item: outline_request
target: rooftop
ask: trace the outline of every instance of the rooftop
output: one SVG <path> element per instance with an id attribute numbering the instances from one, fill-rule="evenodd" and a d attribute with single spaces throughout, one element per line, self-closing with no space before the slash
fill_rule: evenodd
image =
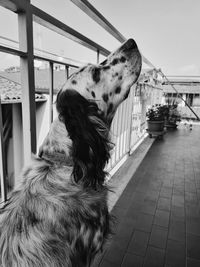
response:
<path id="1" fill-rule="evenodd" d="M 22 96 L 21 85 L 17 82 L 16 82 L 4 77 L 0 75 L 0 91 L 1 103 L 5 104 L 8 103 L 20 103 L 21 101 L 21 94 Z M 36 93 L 35 96 L 35 100 L 38 101 L 45 101 L 46 99 L 44 95 Z"/>
<path id="2" fill-rule="evenodd" d="M 178 92 L 181 93 L 199 94 L 200 94 L 200 83 L 198 84 L 190 84 L 192 83 L 186 84 L 174 84 L 173 82 L 173 84 Z M 162 87 L 164 91 L 164 93 L 175 93 L 175 92 L 171 85 L 170 84 L 164 85 L 162 85 Z"/>

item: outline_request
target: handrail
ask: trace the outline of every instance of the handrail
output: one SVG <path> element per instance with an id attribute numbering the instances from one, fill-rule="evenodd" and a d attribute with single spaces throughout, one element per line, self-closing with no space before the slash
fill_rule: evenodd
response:
<path id="1" fill-rule="evenodd" d="M 85 13 L 101 26 L 103 28 L 119 41 L 122 43 L 126 41 L 127 39 L 110 23 L 97 9 L 86 0 L 70 0 Z M 143 62 L 152 68 L 156 68 L 155 67 L 143 54 L 142 57 Z"/>
<path id="2" fill-rule="evenodd" d="M 38 59 L 39 60 L 52 62 L 57 64 L 66 65 L 70 67 L 78 68 L 79 67 L 87 63 L 76 60 L 70 58 L 62 57 L 62 62 L 61 60 L 57 60 L 50 57 L 44 56 L 36 53 L 35 55 L 34 53 L 34 59 Z M 14 54 L 14 55 L 26 57 L 27 55 L 26 53 L 17 49 L 10 45 L 8 45 L 2 44 L 4 45 L 0 45 L 0 51 Z M 43 50 L 38 48 L 34 48 L 34 50 L 39 52 L 44 53 L 57 58 L 57 57 L 61 57 L 59 55 Z M 1 39 L 17 44 L 19 44 L 19 42 L 17 41 L 6 37 L 0 36 L 0 40 Z"/>
<path id="3" fill-rule="evenodd" d="M 22 57 L 26 57 L 27 55 L 28 54 L 24 52 L 16 49 L 1 45 L 0 46 L 0 52 L 3 52 L 11 54 Z"/>
<path id="4" fill-rule="evenodd" d="M 77 63 L 76 65 L 71 63 L 69 63 L 69 61 L 64 58 L 63 59 L 62 61 L 54 59 L 50 57 L 42 56 L 35 54 L 34 57 L 34 59 L 45 61 L 51 62 L 62 65 L 66 65 L 70 67 L 77 68 L 81 66 L 81 62 L 74 62 Z M 11 48 L 7 46 L 0 45 L 0 52 L 2 52 L 15 55 L 15 56 L 26 57 L 27 57 L 27 53 L 24 52 L 13 48 Z"/>
<path id="5" fill-rule="evenodd" d="M 40 60 L 42 61 L 46 61 L 58 64 L 67 66 L 75 68 L 79 68 L 81 66 L 80 64 L 76 65 L 72 64 L 67 61 L 63 60 L 63 61 L 56 60 L 49 57 L 42 56 L 38 55 L 34 55 L 34 59 Z"/>

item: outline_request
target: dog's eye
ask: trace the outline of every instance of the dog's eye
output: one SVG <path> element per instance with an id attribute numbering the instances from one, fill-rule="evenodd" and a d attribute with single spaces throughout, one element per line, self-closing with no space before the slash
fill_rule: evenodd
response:
<path id="1" fill-rule="evenodd" d="M 111 66 L 107 65 L 101 68 L 104 70 L 107 70 L 111 68 L 109 67 Z"/>
<path id="2" fill-rule="evenodd" d="M 124 63 L 126 60 L 127 59 L 123 56 L 120 58 L 120 62 Z"/>

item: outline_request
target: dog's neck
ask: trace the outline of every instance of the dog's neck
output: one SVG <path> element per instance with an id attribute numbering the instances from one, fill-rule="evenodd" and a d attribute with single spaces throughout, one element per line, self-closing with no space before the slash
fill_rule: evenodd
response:
<path id="1" fill-rule="evenodd" d="M 66 128 L 63 122 L 58 119 L 55 119 L 51 125 L 49 132 L 39 150 L 39 157 L 44 159 L 45 160 L 50 162 L 53 164 L 66 165 L 70 166 L 72 163 L 71 152 L 72 142 L 67 133 Z"/>
<path id="2" fill-rule="evenodd" d="M 47 151 L 43 152 L 40 156 L 40 158 L 44 159 L 46 161 L 54 165 L 71 166 L 72 164 L 72 159 L 69 157 L 67 157 L 65 152 L 63 151 L 54 151 L 54 153 L 50 153 Z"/>

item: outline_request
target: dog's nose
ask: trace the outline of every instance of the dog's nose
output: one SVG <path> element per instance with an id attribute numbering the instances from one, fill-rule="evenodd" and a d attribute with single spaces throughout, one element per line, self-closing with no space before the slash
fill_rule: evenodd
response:
<path id="1" fill-rule="evenodd" d="M 124 44 L 124 49 L 128 49 L 126 50 L 137 48 L 137 46 L 136 42 L 132 39 L 128 39 Z"/>

